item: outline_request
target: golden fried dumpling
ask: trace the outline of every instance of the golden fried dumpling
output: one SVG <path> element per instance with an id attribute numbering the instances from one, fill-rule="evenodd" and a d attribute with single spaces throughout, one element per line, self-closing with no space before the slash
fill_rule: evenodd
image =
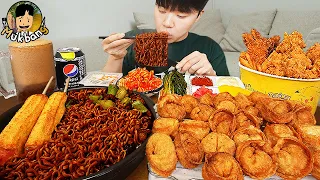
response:
<path id="1" fill-rule="evenodd" d="M 198 106 L 199 102 L 199 100 L 193 96 L 191 95 L 184 95 L 183 97 L 182 95 L 181 102 L 184 107 L 188 117 L 189 116 L 190 116 L 191 111 L 196 107 Z"/>
<path id="2" fill-rule="evenodd" d="M 202 168 L 202 175 L 204 179 L 205 180 L 243 180 L 244 178 L 241 168 L 237 161 L 236 161 L 234 157 L 227 153 L 219 152 L 215 153 L 205 154 L 205 162 Z"/>
<path id="3" fill-rule="evenodd" d="M 292 125 L 294 126 L 292 127 L 297 127 L 301 125 L 314 125 L 316 124 L 316 120 L 314 114 L 313 115 L 311 106 L 309 106 L 302 104 L 298 104 L 295 109 L 294 119 L 289 123 Z"/>
<path id="4" fill-rule="evenodd" d="M 316 151 L 313 153 L 314 161 L 313 169 L 311 173 L 316 179 L 320 179 L 320 150 L 318 151 Z"/>
<path id="5" fill-rule="evenodd" d="M 171 175 L 171 173 L 175 170 L 177 161 L 177 157 L 175 152 L 176 152 L 174 144 L 169 136 L 165 134 L 157 133 L 153 133 L 148 140 L 146 147 L 146 154 L 147 158 L 152 170 L 157 174 L 163 177 L 167 177 Z"/>
<path id="6" fill-rule="evenodd" d="M 234 132 L 232 138 L 235 143 L 237 146 L 246 141 L 253 140 L 261 140 L 266 141 L 267 139 L 264 133 L 259 129 L 253 126 L 248 126 L 250 127 L 244 127 L 239 129 Z"/>
<path id="7" fill-rule="evenodd" d="M 209 93 L 207 93 L 205 94 L 199 98 L 199 102 L 202 104 L 208 105 L 212 107 L 214 107 L 214 103 L 213 102 L 214 96 L 213 96 Z"/>
<path id="8" fill-rule="evenodd" d="M 311 151 L 315 151 L 320 150 L 320 126 L 304 125 L 302 125 L 296 128 L 296 129 L 299 134 L 301 137 L 303 142 Z"/>
<path id="9" fill-rule="evenodd" d="M 247 112 L 247 113 L 260 118 L 259 109 L 254 106 L 256 105 L 252 106 L 247 106 L 244 111 Z"/>
<path id="10" fill-rule="evenodd" d="M 227 110 L 233 113 L 234 114 L 236 114 L 238 111 L 238 109 L 235 103 L 233 102 L 235 101 L 223 100 L 225 101 L 221 101 L 216 107 L 217 111 L 218 110 L 222 109 Z"/>
<path id="11" fill-rule="evenodd" d="M 295 138 L 293 139 L 301 140 L 301 138 L 299 134 L 294 130 L 294 128 L 289 125 L 283 124 L 267 124 L 264 130 L 264 132 L 267 138 L 271 144 L 272 148 L 275 145 L 280 138 Z"/>
<path id="12" fill-rule="evenodd" d="M 182 122 L 180 122 L 179 126 L 179 130 L 182 131 L 182 130 L 187 131 L 191 133 L 197 138 L 201 141 L 205 136 L 209 134 L 210 128 L 208 122 L 193 120 L 185 120 Z"/>
<path id="13" fill-rule="evenodd" d="M 266 142 L 261 140 L 250 140 L 240 144 L 237 148 L 236 153 L 236 158 L 242 168 L 243 172 L 247 175 L 254 179 L 264 179 L 269 177 L 275 174 L 277 168 L 277 164 L 276 163 L 272 158 L 272 152 L 266 151 L 264 147 L 266 144 Z"/>
<path id="14" fill-rule="evenodd" d="M 267 98 L 271 98 L 269 96 L 260 92 L 252 92 L 248 97 L 248 99 L 252 102 L 256 104 L 261 101 L 261 99 Z"/>
<path id="15" fill-rule="evenodd" d="M 190 117 L 192 120 L 204 121 L 208 121 L 208 120 L 210 116 L 214 111 L 214 110 L 215 109 L 210 106 L 203 104 L 199 104 L 198 107 L 194 108 L 191 112 Z"/>
<path id="16" fill-rule="evenodd" d="M 183 167 L 190 169 L 194 168 L 201 164 L 204 156 L 204 152 L 199 139 L 193 136 L 190 132 L 184 131 L 179 131 L 179 132 L 175 138 L 174 143 L 176 149 L 176 153 L 179 161 Z"/>
<path id="17" fill-rule="evenodd" d="M 257 107 L 259 110 L 261 114 L 262 118 L 269 122 L 274 123 L 287 123 L 291 122 L 294 118 L 294 109 L 292 106 L 292 104 L 284 100 L 275 99 L 267 98 L 263 98 L 258 102 Z"/>
<path id="18" fill-rule="evenodd" d="M 212 114 L 209 118 L 209 125 L 212 132 L 222 133 L 225 134 L 230 137 L 235 130 L 236 125 L 235 122 L 235 118 L 232 112 L 225 110 L 217 110 L 216 112 Z"/>
<path id="19" fill-rule="evenodd" d="M 221 102 L 226 100 L 230 101 L 234 101 L 234 97 L 229 93 L 227 92 L 223 92 L 218 94 L 214 97 L 213 102 L 214 106 L 217 107 L 220 103 Z"/>
<path id="20" fill-rule="evenodd" d="M 243 110 L 250 106 L 253 106 L 254 104 L 255 103 L 251 102 L 247 96 L 241 93 L 238 93 L 238 95 L 234 97 L 236 104 L 239 109 L 243 109 Z"/>
<path id="21" fill-rule="evenodd" d="M 242 128 L 243 127 L 247 127 L 251 125 L 257 127 L 259 129 L 262 123 L 263 119 L 256 116 L 247 112 L 248 111 L 241 111 L 243 112 L 239 112 L 235 117 L 236 125 L 236 129 Z"/>
<path id="22" fill-rule="evenodd" d="M 312 171 L 313 165 L 313 158 L 311 153 L 309 149 L 301 142 L 295 139 L 287 138 L 281 138 L 283 139 L 279 139 L 277 143 L 274 147 L 274 155 L 272 156 L 274 161 L 278 164 L 277 175 L 284 179 L 300 179 L 306 176 Z"/>
<path id="23" fill-rule="evenodd" d="M 166 134 L 172 137 L 174 137 L 178 131 L 179 123 L 180 122 L 176 119 L 172 118 L 158 118 L 153 122 L 153 126 L 152 131 L 154 133 L 159 133 Z"/>
<path id="24" fill-rule="evenodd" d="M 184 107 L 181 102 L 181 98 L 179 95 L 173 94 L 167 94 L 158 101 L 157 106 L 157 110 L 160 117 L 170 118 L 174 118 L 180 120 L 181 120 L 186 116 L 186 112 Z"/>
<path id="25" fill-rule="evenodd" d="M 235 143 L 233 140 L 226 135 L 221 133 L 209 133 L 206 137 L 202 139 L 201 144 L 205 153 L 221 152 L 225 152 L 228 153 L 233 156 L 235 153 L 236 148 Z"/>

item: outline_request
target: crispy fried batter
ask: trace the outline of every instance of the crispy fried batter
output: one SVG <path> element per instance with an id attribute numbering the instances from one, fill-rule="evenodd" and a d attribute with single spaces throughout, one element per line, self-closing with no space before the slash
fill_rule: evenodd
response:
<path id="1" fill-rule="evenodd" d="M 193 96 L 191 95 L 184 95 L 183 97 L 182 95 L 181 102 L 184 107 L 187 114 L 187 117 L 190 116 L 191 111 L 196 107 L 198 106 L 199 102 L 199 100 Z"/>
<path id="2" fill-rule="evenodd" d="M 204 156 L 204 152 L 199 139 L 195 137 L 190 133 L 186 131 L 179 131 L 174 141 L 174 144 L 176 149 L 176 153 L 179 160 L 179 161 L 183 167 L 190 169 L 194 168 L 201 164 Z"/>
<path id="3" fill-rule="evenodd" d="M 213 101 L 214 97 L 209 93 L 204 94 L 203 96 L 201 96 L 199 100 L 201 104 L 210 105 L 208 106 L 214 107 Z"/>
<path id="4" fill-rule="evenodd" d="M 216 108 L 220 103 L 220 102 L 228 100 L 229 101 L 233 102 L 235 101 L 234 98 L 230 93 L 226 92 L 224 92 L 217 94 L 213 99 L 213 103 Z"/>
<path id="5" fill-rule="evenodd" d="M 236 105 L 235 101 L 223 100 L 225 101 L 221 101 L 216 108 L 218 110 L 224 109 L 229 111 L 233 113 L 233 114 L 237 114 L 239 111 Z"/>
<path id="6" fill-rule="evenodd" d="M 261 140 L 251 140 L 243 143 L 239 145 L 236 151 L 236 158 L 243 170 L 245 174 L 249 176 L 254 179 L 265 179 L 271 176 L 276 172 L 277 166 L 277 165 L 271 156 L 271 153 L 265 150 L 264 146 L 265 146 L 266 142 Z"/>
<path id="7" fill-rule="evenodd" d="M 316 124 L 316 120 L 314 114 L 313 115 L 311 106 L 309 106 L 305 104 L 300 103 L 296 103 L 294 106 L 295 111 L 294 116 L 294 118 L 289 124 L 296 128 L 297 127 L 303 125 L 314 125 Z M 294 101 L 288 101 L 291 103 Z"/>
<path id="8" fill-rule="evenodd" d="M 154 172 L 163 177 L 167 177 L 175 170 L 177 161 L 177 157 L 175 152 L 176 150 L 174 144 L 171 139 L 169 135 L 158 133 L 153 134 L 149 137 L 146 147 L 146 153 L 148 161 L 149 162 L 151 167 Z"/>
<path id="9" fill-rule="evenodd" d="M 158 101 L 157 105 L 157 109 L 159 116 L 167 118 L 174 118 L 180 120 L 181 120 L 186 116 L 186 112 L 184 107 L 182 103 L 181 102 L 181 98 L 179 95 L 171 94 L 167 94 Z"/>
<path id="10" fill-rule="evenodd" d="M 320 179 L 320 150 L 318 151 L 317 151 L 313 153 L 314 161 L 313 169 L 311 173 L 316 179 Z"/>
<path id="11" fill-rule="evenodd" d="M 173 137 L 177 134 L 179 126 L 179 121 L 177 119 L 171 118 L 158 118 L 153 122 L 153 126 L 152 131 L 154 133 L 159 133 L 166 134 L 172 137 Z"/>
<path id="12" fill-rule="evenodd" d="M 283 139 L 279 139 L 277 143 L 274 147 L 274 153 L 275 153 L 272 157 L 274 161 L 278 163 L 277 175 L 284 179 L 300 179 L 307 175 L 312 171 L 313 165 L 313 158 L 311 153 L 309 149 L 301 142 L 295 139 L 287 138 L 281 138 Z"/>
<path id="13" fill-rule="evenodd" d="M 236 104 L 239 109 L 245 109 L 250 106 L 253 106 L 254 104 L 255 103 L 251 102 L 247 96 L 241 93 L 238 93 L 237 96 L 234 97 Z"/>
<path id="14" fill-rule="evenodd" d="M 302 140 L 301 139 L 300 135 L 296 132 L 294 128 L 289 125 L 283 124 L 267 124 L 264 130 L 264 132 L 266 136 L 271 144 L 272 147 L 276 144 L 279 139 L 284 138 L 293 138 L 298 140 Z"/>
<path id="15" fill-rule="evenodd" d="M 215 133 L 211 132 L 213 133 L 209 133 L 206 137 L 202 139 L 201 144 L 203 148 L 205 153 L 224 152 L 228 153 L 233 156 L 235 154 L 236 148 L 235 142 L 226 135 L 221 133 Z"/>
<path id="16" fill-rule="evenodd" d="M 312 62 L 314 64 L 316 60 L 320 60 L 320 43 L 316 42 L 318 43 L 316 43 L 308 49 L 306 54 L 307 56 Z"/>
<path id="17" fill-rule="evenodd" d="M 207 105 L 203 104 L 199 104 L 198 107 L 194 108 L 191 112 L 190 116 L 192 120 L 205 121 L 205 122 L 208 121 L 208 120 L 210 116 L 214 111 L 214 108 L 211 107 Z"/>
<path id="18" fill-rule="evenodd" d="M 306 44 L 304 42 L 303 37 L 301 33 L 297 31 L 293 31 L 290 35 L 286 32 L 284 34 L 284 38 L 281 43 L 277 46 L 276 50 L 278 53 L 287 54 L 285 55 L 290 56 L 290 54 L 293 50 L 294 48 L 299 47 L 302 49 L 306 47 Z"/>
<path id="19" fill-rule="evenodd" d="M 301 126 L 297 126 L 296 129 L 299 134 L 301 137 L 304 144 L 312 151 L 316 151 L 320 150 L 320 126 L 304 125 L 299 125 Z"/>
<path id="20" fill-rule="evenodd" d="M 192 134 L 201 141 L 205 136 L 209 134 L 210 128 L 208 122 L 193 120 L 184 120 L 184 121 L 179 123 L 179 130 L 182 131 L 187 131 L 191 133 Z"/>
<path id="21" fill-rule="evenodd" d="M 233 133 L 232 138 L 236 145 L 238 146 L 242 143 L 251 140 L 261 140 L 266 141 L 267 139 L 267 138 L 263 132 L 259 129 L 253 126 L 251 126 L 247 127 L 241 128 L 237 130 Z"/>
<path id="22" fill-rule="evenodd" d="M 227 153 L 219 152 L 218 153 L 214 153 L 206 154 L 205 158 L 205 162 L 202 169 L 202 175 L 204 179 L 205 180 L 242 180 L 244 179 L 242 171 L 240 166 L 233 156 Z"/>
<path id="23" fill-rule="evenodd" d="M 262 123 L 263 119 L 255 115 L 255 112 L 252 112 L 245 110 L 239 113 L 235 116 L 236 125 L 236 129 L 238 129 L 244 127 L 249 127 L 251 125 L 255 127 L 260 128 L 260 127 Z"/>
<path id="24" fill-rule="evenodd" d="M 225 110 L 217 110 L 216 112 L 212 114 L 209 118 L 209 122 L 210 128 L 212 131 L 213 132 L 221 133 L 225 134 L 230 137 L 235 130 L 236 127 L 235 118 L 232 112 Z"/>

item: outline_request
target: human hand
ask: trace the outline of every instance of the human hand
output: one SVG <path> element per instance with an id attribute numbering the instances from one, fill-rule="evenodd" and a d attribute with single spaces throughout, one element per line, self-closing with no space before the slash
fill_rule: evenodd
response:
<path id="1" fill-rule="evenodd" d="M 193 52 L 181 60 L 176 66 L 177 69 L 180 69 L 180 72 L 185 73 L 185 72 L 189 72 L 190 74 L 205 75 L 216 76 L 216 72 L 214 71 L 212 66 L 208 60 L 206 54 L 198 52 L 199 51 L 195 51 Z"/>
<path id="2" fill-rule="evenodd" d="M 127 49 L 134 41 L 134 39 L 121 39 L 126 35 L 123 33 L 117 33 L 109 36 L 102 41 L 102 47 L 104 51 L 105 52 L 106 52 L 112 57 L 115 59 L 123 59 L 124 57 L 127 53 Z"/>

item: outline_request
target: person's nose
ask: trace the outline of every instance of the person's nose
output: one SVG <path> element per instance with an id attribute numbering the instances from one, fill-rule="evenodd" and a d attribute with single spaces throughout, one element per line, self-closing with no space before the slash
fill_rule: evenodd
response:
<path id="1" fill-rule="evenodd" d="M 168 28 L 172 28 L 174 25 L 174 20 L 173 22 L 174 14 L 172 13 L 168 13 L 163 22 L 163 26 L 167 27 Z"/>

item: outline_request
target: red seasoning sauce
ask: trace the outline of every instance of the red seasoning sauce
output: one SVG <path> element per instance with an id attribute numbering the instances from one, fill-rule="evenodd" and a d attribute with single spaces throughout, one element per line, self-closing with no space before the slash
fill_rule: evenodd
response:
<path id="1" fill-rule="evenodd" d="M 198 76 L 193 78 L 192 77 L 191 83 L 192 85 L 199 86 L 213 86 L 213 83 L 211 79 L 205 76 Z"/>

